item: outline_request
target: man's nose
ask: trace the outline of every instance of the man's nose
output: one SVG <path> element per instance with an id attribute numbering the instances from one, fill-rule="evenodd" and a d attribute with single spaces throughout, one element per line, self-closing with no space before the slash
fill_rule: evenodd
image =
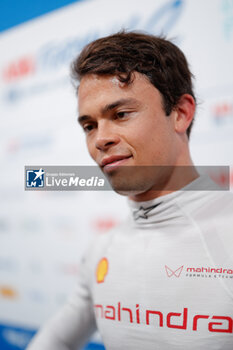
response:
<path id="1" fill-rule="evenodd" d="M 99 122 L 97 133 L 97 135 L 95 145 L 97 149 L 102 151 L 107 149 L 112 146 L 117 144 L 120 140 L 120 138 L 116 132 L 115 132 L 114 128 L 110 122 L 109 120 L 104 120 L 101 122 Z"/>

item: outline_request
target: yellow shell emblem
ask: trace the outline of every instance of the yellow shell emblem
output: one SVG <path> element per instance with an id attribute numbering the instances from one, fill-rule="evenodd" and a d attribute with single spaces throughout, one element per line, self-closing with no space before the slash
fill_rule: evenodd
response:
<path id="1" fill-rule="evenodd" d="M 103 283 L 108 272 L 108 260 L 106 258 L 102 258 L 99 262 L 97 266 L 96 273 L 97 284 L 98 283 Z"/>

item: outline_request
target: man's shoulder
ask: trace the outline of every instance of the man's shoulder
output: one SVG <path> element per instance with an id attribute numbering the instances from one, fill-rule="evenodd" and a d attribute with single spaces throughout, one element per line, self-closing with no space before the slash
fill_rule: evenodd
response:
<path id="1" fill-rule="evenodd" d="M 186 217 L 190 225 L 191 225 L 199 232 L 200 236 L 215 239 L 221 237 L 225 244 L 232 246 L 233 242 L 233 194 L 229 191 L 216 190 L 214 191 L 196 191 L 191 193 L 187 193 L 183 198 L 183 200 L 179 200 L 178 204 L 183 213 Z"/>
<path id="2" fill-rule="evenodd" d="M 216 190 L 208 191 L 200 190 L 194 191 L 191 193 L 187 193 L 179 202 L 179 204 L 182 208 L 186 212 L 193 217 L 210 217 L 226 215 L 233 217 L 233 193 L 229 191 L 224 191 L 216 188 Z"/>

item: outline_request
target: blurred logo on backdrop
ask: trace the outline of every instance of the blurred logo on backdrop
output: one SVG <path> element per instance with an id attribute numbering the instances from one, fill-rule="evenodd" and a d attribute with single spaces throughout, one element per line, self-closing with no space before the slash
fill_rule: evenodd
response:
<path id="1" fill-rule="evenodd" d="M 61 76 L 57 80 L 53 75 L 49 80 L 48 73 L 56 72 L 60 71 L 63 67 L 69 65 L 87 43 L 114 31 L 118 32 L 120 28 L 124 27 L 133 30 L 141 29 L 154 34 L 169 33 L 179 19 L 183 11 L 184 4 L 184 0 L 169 0 L 156 6 L 153 10 L 153 6 L 145 19 L 141 14 L 131 16 L 119 27 L 118 18 L 115 25 L 111 23 L 111 30 L 107 26 L 104 32 L 99 31 L 98 28 L 90 32 L 86 32 L 83 36 L 75 37 L 76 36 L 69 37 L 59 42 L 47 42 L 34 53 L 27 53 L 6 64 L 1 73 L 2 80 L 6 84 L 12 84 L 6 94 L 5 99 L 8 103 L 13 103 L 22 98 L 28 97 L 34 94 L 43 93 L 45 90 L 57 88 L 66 84 L 70 84 L 70 80 L 68 76 Z M 39 74 L 46 74 L 47 79 L 30 86 L 24 88 L 16 86 L 18 82 L 24 79 L 29 79 L 34 77 Z M 153 5 L 153 0 L 151 4 Z"/>
<path id="2" fill-rule="evenodd" d="M 0 297 L 2 297 L 8 299 L 14 299 L 19 297 L 19 293 L 14 287 L 7 285 L 0 285 Z"/>
<path id="3" fill-rule="evenodd" d="M 39 188 L 44 187 L 44 173 L 45 173 L 41 167 L 40 169 L 36 170 L 27 170 L 26 173 L 26 187 L 31 188 Z"/>
<path id="4" fill-rule="evenodd" d="M 3 350 L 12 349 L 16 349 L 20 350 L 25 349 L 32 337 L 36 332 L 36 330 L 23 328 L 21 327 L 17 327 L 7 324 L 0 324 L 0 348 Z"/>
<path id="5" fill-rule="evenodd" d="M 222 15 L 222 26 L 224 38 L 228 41 L 229 41 L 232 39 L 233 29 L 233 24 L 232 26 L 233 20 L 233 2 L 230 0 L 222 0 L 220 4 L 220 8 Z"/>
<path id="6" fill-rule="evenodd" d="M 101 218 L 99 217 L 95 219 L 94 219 L 92 223 L 92 227 L 99 233 L 105 233 L 107 232 L 117 225 L 117 223 L 118 223 L 116 219 L 112 217 L 105 217 Z"/>
<path id="7" fill-rule="evenodd" d="M 216 123 L 218 127 L 222 125 L 224 125 L 229 124 L 233 122 L 233 105 L 232 101 L 222 101 L 213 105 L 212 108 L 211 114 L 213 117 L 214 122 Z"/>

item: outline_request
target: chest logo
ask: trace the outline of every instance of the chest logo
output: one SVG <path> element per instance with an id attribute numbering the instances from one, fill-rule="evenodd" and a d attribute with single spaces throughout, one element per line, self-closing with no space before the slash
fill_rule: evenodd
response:
<path id="1" fill-rule="evenodd" d="M 108 264 L 109 266 L 107 258 L 102 258 L 99 262 L 97 266 L 96 273 L 96 277 L 97 283 L 103 283 L 108 272 Z"/>
<path id="2" fill-rule="evenodd" d="M 182 266 L 175 270 L 173 270 L 169 267 L 166 265 L 165 264 L 165 269 L 168 277 L 172 277 L 173 275 L 178 278 L 178 276 L 179 278 L 183 269 L 183 266 Z"/>
<path id="3" fill-rule="evenodd" d="M 140 208 L 133 212 L 134 219 L 137 220 L 140 218 L 144 219 L 148 219 L 148 214 L 155 208 L 162 203 L 158 203 L 149 207 L 145 208 L 142 206 L 140 206 Z"/>

